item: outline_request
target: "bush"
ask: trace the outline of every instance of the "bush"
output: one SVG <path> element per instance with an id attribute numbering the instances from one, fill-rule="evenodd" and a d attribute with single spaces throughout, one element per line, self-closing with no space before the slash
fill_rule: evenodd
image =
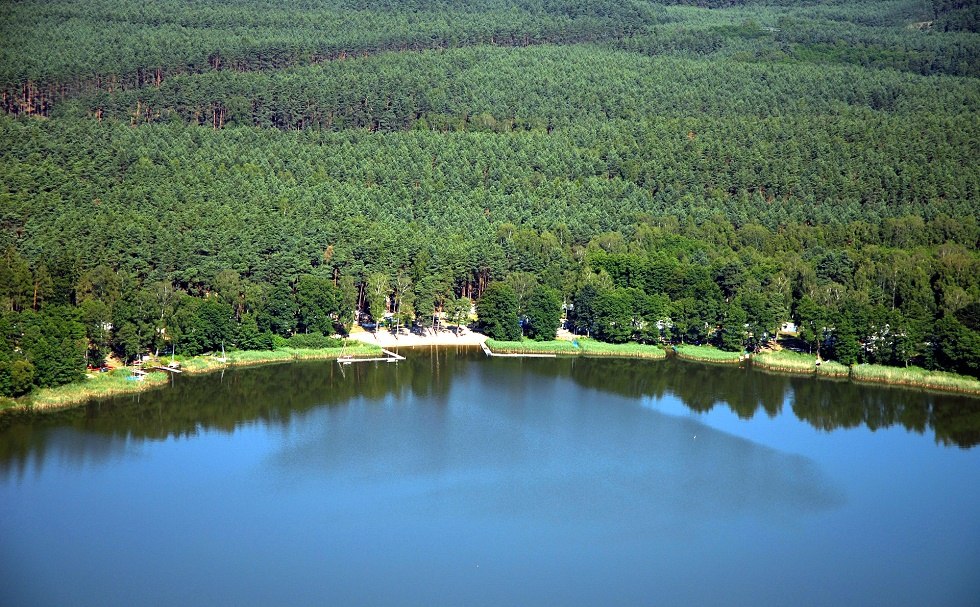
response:
<path id="1" fill-rule="evenodd" d="M 309 334 L 296 334 L 285 340 L 287 347 L 299 349 L 313 349 L 338 348 L 343 346 L 343 340 L 327 336 L 317 333 L 311 333 Z"/>

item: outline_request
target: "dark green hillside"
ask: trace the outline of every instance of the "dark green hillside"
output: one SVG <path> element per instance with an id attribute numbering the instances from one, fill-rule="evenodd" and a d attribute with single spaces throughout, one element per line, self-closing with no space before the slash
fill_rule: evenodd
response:
<path id="1" fill-rule="evenodd" d="M 766 346 L 784 320 L 797 321 L 803 347 L 846 363 L 913 364 L 980 375 L 980 167 L 980 81 L 977 76 L 980 36 L 963 27 L 939 27 L 940 17 L 969 7 L 937 8 L 928 2 L 566 2 L 506 0 L 276 3 L 240 0 L 233 2 L 8 2 L 0 20 L 2 100 L 0 134 L 0 392 L 9 395 L 71 380 L 113 351 L 123 357 L 175 347 L 188 354 L 219 347 L 266 348 L 293 333 L 342 331 L 356 309 L 425 324 L 440 310 L 461 309 L 496 282 L 513 289 L 523 316 L 531 293 L 557 294 L 572 307 L 568 324 L 584 334 L 621 340 L 715 343 L 733 349 Z"/>
<path id="2" fill-rule="evenodd" d="M 6 42 L 0 50 L 0 82 L 6 95 L 5 110 L 46 114 L 65 96 L 93 90 L 111 91 L 157 85 L 176 74 L 227 71 L 271 70 L 390 50 L 405 51 L 478 45 L 523 46 L 547 42 L 568 43 L 613 39 L 633 34 L 656 19 L 656 13 L 643 5 L 609 0 L 572 2 L 541 0 L 481 0 L 473 2 L 399 2 L 353 3 L 335 0 L 288 3 L 261 0 L 205 1 L 190 4 L 173 0 L 146 2 L 106 0 L 41 2 L 33 0 L 8 4 L 0 28 L 0 37 Z"/>

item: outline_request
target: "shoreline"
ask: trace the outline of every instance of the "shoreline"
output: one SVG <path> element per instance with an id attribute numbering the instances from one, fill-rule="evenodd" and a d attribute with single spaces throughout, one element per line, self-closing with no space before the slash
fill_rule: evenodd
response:
<path id="1" fill-rule="evenodd" d="M 433 335 L 403 335 L 396 337 L 386 332 L 375 334 L 364 332 L 354 333 L 349 338 L 357 344 L 346 348 L 304 349 L 285 348 L 274 350 L 229 352 L 224 361 L 212 355 L 180 358 L 182 373 L 201 375 L 228 369 L 307 360 L 334 360 L 346 354 L 359 358 L 379 356 L 385 348 L 450 347 L 454 346 L 475 347 L 486 344 L 494 353 L 520 355 L 550 354 L 565 358 L 582 357 L 663 360 L 669 355 L 660 345 L 612 344 L 581 339 L 577 348 L 564 339 L 542 342 L 495 342 L 484 335 L 468 330 L 457 335 L 447 331 Z M 906 368 L 864 364 L 847 367 L 833 361 L 826 361 L 820 366 L 815 366 L 816 356 L 797 354 L 791 356 L 762 353 L 739 360 L 738 353 L 722 353 L 729 356 L 713 358 L 697 356 L 706 347 L 688 346 L 674 351 L 678 359 L 699 363 L 732 365 L 749 360 L 757 370 L 821 379 L 845 379 L 864 384 L 871 384 L 980 398 L 980 380 L 944 372 L 930 371 L 914 367 Z M 129 381 L 129 367 L 90 377 L 86 380 L 53 388 L 42 389 L 0 410 L 0 415 L 30 412 L 51 412 L 84 405 L 93 400 L 143 392 L 163 387 L 171 380 L 167 371 L 151 371 L 140 381 Z M 722 351 L 712 348 L 706 348 L 713 353 Z"/>
<path id="2" fill-rule="evenodd" d="M 46 388 L 25 397 L 17 404 L 0 410 L 0 414 L 32 412 L 52 412 L 84 405 L 93 400 L 143 392 L 166 386 L 170 379 L 168 371 L 152 370 L 140 381 L 129 381 L 131 367 L 123 367 L 108 373 L 88 377 L 84 380 L 52 388 Z M 361 343 L 347 348 L 300 349 L 290 348 L 256 351 L 235 351 L 227 353 L 224 362 L 211 354 L 192 357 L 178 357 L 181 373 L 189 375 L 202 375 L 233 368 L 243 368 L 271 364 L 310 360 L 334 360 L 345 354 L 358 358 L 365 358 L 382 354 L 381 348 Z"/>
<path id="3" fill-rule="evenodd" d="M 763 352 L 752 357 L 752 365 L 766 371 L 771 371 L 804 377 L 809 376 L 834 379 L 848 379 L 858 383 L 883 385 L 902 388 L 925 390 L 932 392 L 976 397 L 980 397 L 980 380 L 940 371 L 930 371 L 916 367 L 893 367 L 881 365 L 859 364 L 848 367 L 834 361 L 822 361 L 821 366 L 816 366 L 816 357 L 812 355 L 782 352 Z"/>
<path id="4" fill-rule="evenodd" d="M 767 371 L 772 371 L 802 376 L 811 376 L 840 379 L 850 377 L 850 368 L 835 361 L 821 361 L 820 365 L 816 364 L 817 359 L 815 355 L 802 354 L 783 350 L 782 351 L 762 352 L 755 354 L 752 358 L 752 365 Z"/>

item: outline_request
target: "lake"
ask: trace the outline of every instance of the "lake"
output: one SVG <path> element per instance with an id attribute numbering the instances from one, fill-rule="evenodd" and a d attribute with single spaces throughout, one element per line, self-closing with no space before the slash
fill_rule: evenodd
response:
<path id="1" fill-rule="evenodd" d="M 398 364 L 311 362 L 233 370 L 208 376 L 178 377 L 166 388 L 34 418 L 8 419 L 0 433 L 0 603 L 9 607 L 52 605 L 691 605 L 977 605 L 980 584 L 980 400 L 679 361 L 487 358 L 472 349 L 411 350 Z"/>

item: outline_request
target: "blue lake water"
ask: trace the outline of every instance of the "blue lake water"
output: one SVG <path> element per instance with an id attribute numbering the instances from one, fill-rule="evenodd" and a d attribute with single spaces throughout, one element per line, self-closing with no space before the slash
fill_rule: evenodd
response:
<path id="1" fill-rule="evenodd" d="M 167 388 L 52 415 L 13 421 L 0 431 L 0 604 L 7 605 L 690 605 L 977 605 L 980 588 L 980 402 L 971 399 L 676 361 L 491 359 L 467 350 L 423 350 L 396 364 L 303 363 L 246 369 L 201 377 L 179 377 Z"/>

